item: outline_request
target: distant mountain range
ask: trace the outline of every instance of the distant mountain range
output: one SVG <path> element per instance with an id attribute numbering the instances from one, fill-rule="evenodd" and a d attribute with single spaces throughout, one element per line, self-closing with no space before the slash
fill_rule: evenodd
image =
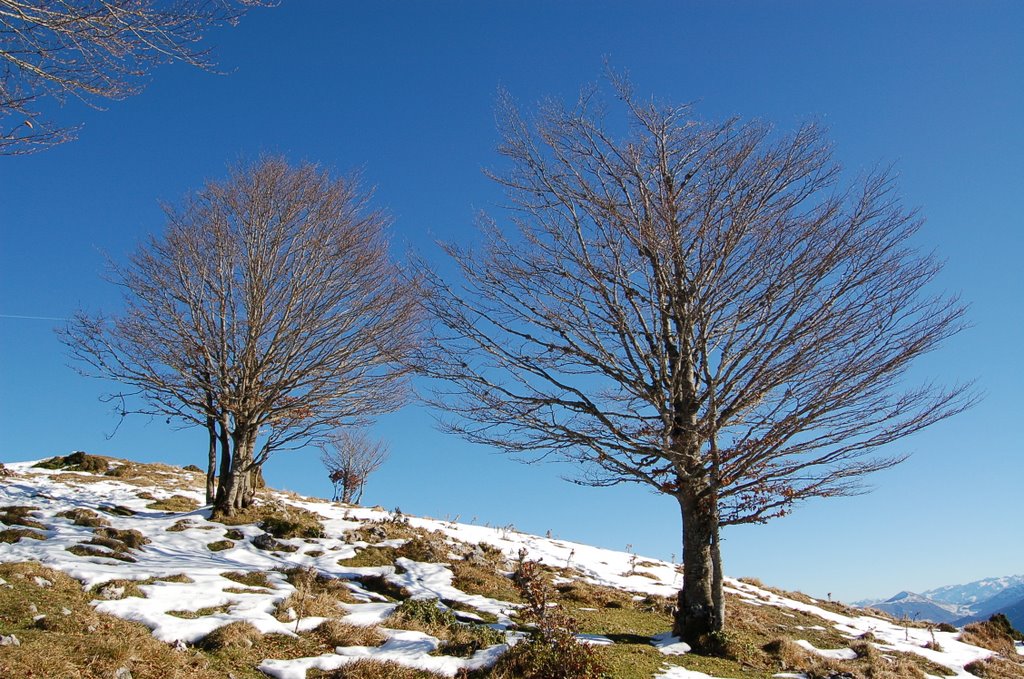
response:
<path id="1" fill-rule="evenodd" d="M 871 600 L 856 602 L 855 605 L 879 609 L 897 617 L 932 621 L 938 623 L 949 623 L 960 626 L 974 621 L 987 619 L 997 613 L 1004 613 L 1016 628 L 1024 629 L 1024 575 L 1019 575 L 979 580 L 965 584 L 946 586 L 918 593 L 904 591 L 884 601 Z"/>

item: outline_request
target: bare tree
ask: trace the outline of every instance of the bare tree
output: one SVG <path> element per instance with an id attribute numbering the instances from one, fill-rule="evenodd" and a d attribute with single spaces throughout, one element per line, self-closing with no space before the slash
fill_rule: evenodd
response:
<path id="1" fill-rule="evenodd" d="M 78 128 L 57 126 L 43 117 L 37 107 L 41 99 L 52 98 L 61 103 L 70 95 L 94 106 L 97 99 L 119 100 L 140 92 L 151 69 L 161 63 L 178 61 L 209 70 L 213 65 L 209 48 L 198 44 L 209 27 L 235 23 L 248 6 L 267 4 L 261 0 L 89 0 L 53 2 L 38 0 L 0 0 L 0 155 L 14 155 L 34 152 L 73 139 Z"/>
<path id="2" fill-rule="evenodd" d="M 369 196 L 354 179 L 332 180 L 326 172 L 308 164 L 292 168 L 282 159 L 268 158 L 248 167 L 235 168 L 225 182 L 210 182 L 179 209 L 166 207 L 168 223 L 165 233 L 141 246 L 126 265 L 114 268 L 113 278 L 124 290 L 125 313 L 111 319 L 79 313 L 62 336 L 85 373 L 123 383 L 128 389 L 111 395 L 122 403 L 122 412 L 150 413 L 209 430 L 211 463 L 216 447 L 223 453 L 215 509 L 228 515 L 251 504 L 262 465 L 273 451 L 306 446 L 336 427 L 363 423 L 404 403 L 404 360 L 416 338 L 418 287 L 389 258 L 385 232 L 390 222 L 382 212 L 368 209 Z"/>
<path id="3" fill-rule="evenodd" d="M 361 499 L 366 481 L 371 474 L 380 468 L 389 455 L 389 447 L 383 440 L 374 441 L 365 432 L 342 429 L 327 435 L 321 445 L 321 460 L 328 472 L 330 480 L 334 486 L 334 501 L 340 501 L 347 504 L 358 504 Z"/>
<path id="4" fill-rule="evenodd" d="M 941 265 L 911 244 L 922 221 L 900 207 L 887 172 L 874 173 L 852 188 L 839 189 L 840 172 L 821 129 L 809 124 L 786 137 L 757 122 L 702 123 L 694 119 L 689 107 L 637 101 L 625 82 L 611 78 L 623 110 L 608 107 L 597 90 L 584 93 L 575 108 L 549 102 L 528 120 L 506 99 L 501 106 L 502 153 L 511 168 L 492 177 L 507 190 L 510 229 L 481 216 L 482 249 L 444 246 L 463 274 L 460 285 L 433 275 L 430 305 L 439 322 L 420 366 L 438 385 L 432 400 L 452 414 L 443 424 L 463 437 L 529 458 L 554 454 L 583 464 L 578 482 L 600 486 L 629 482 L 645 484 L 676 499 L 682 516 L 684 573 L 673 633 L 694 643 L 724 626 L 719 527 L 780 517 L 804 499 L 859 494 L 863 475 L 900 463 L 904 454 L 883 447 L 972 405 L 969 386 L 910 385 L 907 371 L 912 362 L 961 329 L 964 308 L 956 298 L 928 291 Z M 603 117 L 607 109 L 628 122 L 628 133 L 619 139 Z"/>

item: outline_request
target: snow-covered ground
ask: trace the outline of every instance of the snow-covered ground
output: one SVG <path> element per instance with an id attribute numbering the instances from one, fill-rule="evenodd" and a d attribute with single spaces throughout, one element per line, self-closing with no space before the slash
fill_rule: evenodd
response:
<path id="1" fill-rule="evenodd" d="M 180 515 L 146 508 L 153 500 L 138 497 L 140 490 L 162 499 L 173 494 L 164 488 L 129 485 L 113 477 L 70 486 L 52 477 L 70 472 L 32 468 L 31 461 L 6 465 L 18 474 L 0 483 L 0 506 L 29 505 L 39 508 L 36 517 L 47 526 L 46 541 L 24 539 L 12 544 L 0 544 L 0 562 L 37 561 L 72 576 L 89 587 L 116 579 L 143 580 L 186 573 L 192 582 L 156 582 L 139 586 L 146 596 L 94 601 L 98 611 L 143 623 L 163 642 L 194 642 L 219 627 L 235 621 L 247 621 L 265 633 L 291 634 L 318 626 L 325 618 L 310 617 L 284 623 L 276 618 L 277 605 L 295 590 L 277 569 L 312 566 L 323 575 L 343 580 L 360 603 L 344 604 L 343 621 L 359 625 L 382 624 L 387 641 L 379 647 L 343 647 L 320 657 L 285 660 L 267 658 L 260 667 L 266 674 L 283 679 L 303 679 L 308 668 L 333 669 L 360 658 L 383 659 L 453 677 L 459 670 L 490 666 L 518 637 L 510 632 L 507 643 L 484 648 L 467 659 L 435 654 L 440 640 L 421 632 L 386 629 L 387 618 L 396 605 L 361 587 L 356 578 L 374 573 L 418 596 L 463 603 L 497 618 L 496 628 L 505 629 L 515 604 L 463 592 L 452 585 L 453 573 L 446 565 L 400 560 L 398 566 L 358 567 L 339 565 L 338 561 L 354 556 L 363 543 L 349 544 L 340 536 L 366 522 L 393 518 L 389 512 L 279 494 L 276 499 L 320 514 L 327 538 L 282 540 L 298 549 L 292 553 L 260 551 L 249 539 L 263 532 L 255 526 L 239 527 L 247 538 L 222 551 L 211 551 L 206 545 L 223 538 L 228 527 L 210 521 L 206 508 Z M 644 594 L 673 595 L 682 583 L 676 564 L 566 541 L 523 534 L 513 530 L 407 516 L 410 525 L 439 532 L 467 544 L 487 543 L 514 558 L 524 549 L 529 559 L 576 570 L 585 581 Z M 915 653 L 966 677 L 965 664 L 993 655 L 990 651 L 959 642 L 958 634 L 908 628 L 868 615 L 851 617 L 782 596 L 743 582 L 726 578 L 727 590 L 755 605 L 788 608 L 819 616 L 852 640 L 870 631 L 881 650 Z M 152 541 L 131 555 L 138 561 L 128 563 L 100 556 L 76 556 L 66 549 L 92 537 L 91 529 L 55 515 L 74 507 L 95 510 L 116 505 L 132 509 L 134 516 L 106 517 L 119 529 L 136 529 Z M 238 583 L 222 575 L 234 571 L 269 571 L 270 587 L 238 591 Z M 688 648 L 666 634 L 653 641 L 667 656 L 685 653 Z M 672 666 L 661 677 L 700 679 L 708 676 Z M 170 611 L 216 608 L 217 612 L 190 619 L 169 615 Z M 849 649 L 818 650 L 805 641 L 804 647 L 831 657 L 849 657 Z M 200 490 L 176 488 L 173 493 L 203 500 Z M 166 529 L 184 518 L 192 523 L 184 530 L 170 532 Z M 589 643 L 611 643 L 600 636 L 585 637 Z M 924 648 L 933 640 L 941 650 Z"/>

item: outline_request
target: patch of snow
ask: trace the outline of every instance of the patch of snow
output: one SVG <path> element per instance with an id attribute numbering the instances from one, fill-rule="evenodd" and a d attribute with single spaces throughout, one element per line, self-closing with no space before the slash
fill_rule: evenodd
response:
<path id="1" fill-rule="evenodd" d="M 654 636 L 651 641 L 652 645 L 665 655 L 684 655 L 692 650 L 689 644 L 683 641 L 679 638 L 671 635 L 671 631 Z"/>
<path id="2" fill-rule="evenodd" d="M 801 639 L 794 642 L 804 649 L 820 656 L 837 660 L 852 660 L 857 657 L 857 653 L 851 649 L 818 649 L 809 642 Z"/>
<path id="3" fill-rule="evenodd" d="M 605 636 L 594 634 L 577 634 L 575 638 L 580 642 L 589 645 L 600 646 L 611 645 L 615 642 Z"/>

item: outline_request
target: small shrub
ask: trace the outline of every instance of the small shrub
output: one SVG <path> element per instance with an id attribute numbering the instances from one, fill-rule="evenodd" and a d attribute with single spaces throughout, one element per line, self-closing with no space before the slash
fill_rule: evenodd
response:
<path id="1" fill-rule="evenodd" d="M 225 538 L 231 540 L 240 541 L 245 539 L 244 533 L 237 529 L 230 529 L 225 532 Z"/>
<path id="2" fill-rule="evenodd" d="M 108 461 L 104 458 L 87 454 L 81 450 L 63 457 L 55 457 L 38 463 L 33 467 L 53 470 L 60 469 L 68 471 L 77 471 L 95 473 L 106 473 L 110 466 Z"/>
<path id="3" fill-rule="evenodd" d="M 954 633 L 959 631 L 957 627 L 949 623 L 944 622 L 939 624 L 935 627 L 938 631 L 950 633 Z"/>
<path id="4" fill-rule="evenodd" d="M 527 621 L 535 624 L 536 628 L 527 640 L 519 643 L 501 657 L 496 665 L 498 669 L 513 676 L 528 679 L 585 679 L 601 677 L 605 670 L 592 647 L 580 643 L 575 636 L 578 630 L 577 622 L 557 608 L 548 607 L 548 603 L 552 595 L 551 589 L 538 564 L 525 559 L 527 553 L 522 550 L 514 578 L 525 604 L 524 615 Z"/>
<path id="5" fill-rule="evenodd" d="M 193 464 L 189 464 L 182 469 L 185 471 L 200 473 L 206 474 L 205 470 L 204 470 L 197 466 Z"/>
<path id="6" fill-rule="evenodd" d="M 979 659 L 971 662 L 964 666 L 965 671 L 978 677 L 988 677 L 987 668 L 987 663 L 983 660 Z"/>

